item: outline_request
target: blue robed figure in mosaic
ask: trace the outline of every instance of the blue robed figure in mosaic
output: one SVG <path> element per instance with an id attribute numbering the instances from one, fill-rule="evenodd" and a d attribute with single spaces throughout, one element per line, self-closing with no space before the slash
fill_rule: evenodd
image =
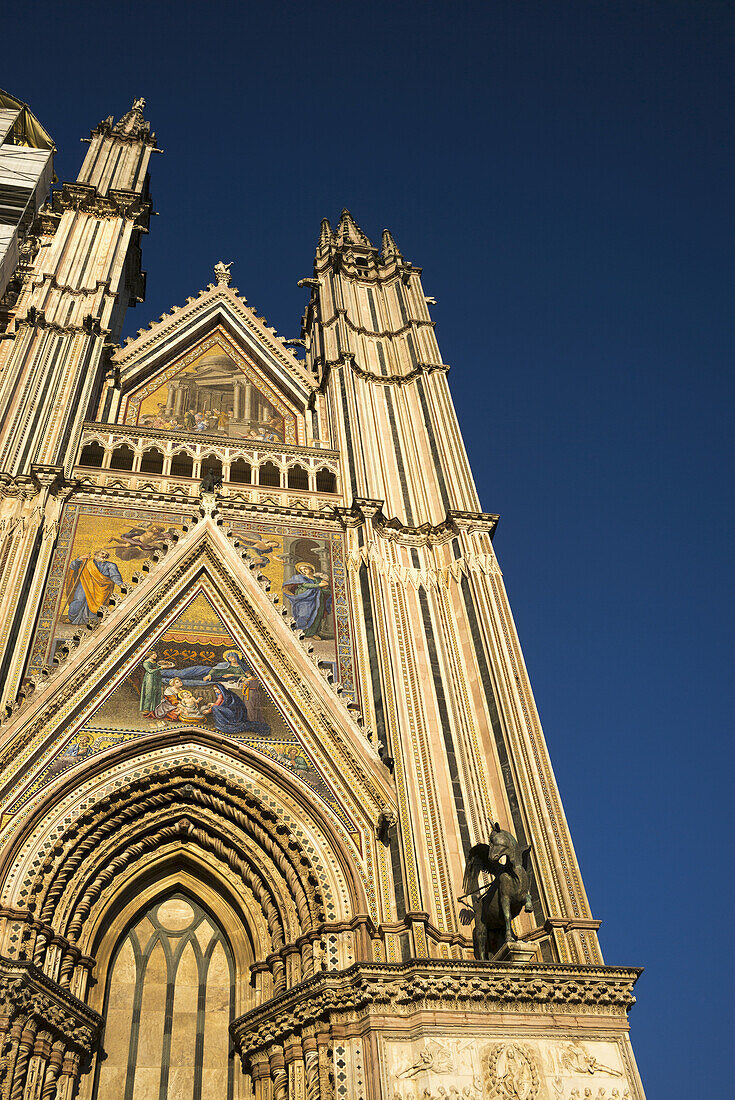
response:
<path id="1" fill-rule="evenodd" d="M 319 639 L 323 637 L 326 626 L 325 622 L 332 608 L 332 597 L 329 588 L 329 581 L 323 573 L 317 572 L 312 564 L 307 562 L 296 563 L 296 573 L 282 586 L 284 594 L 290 602 L 293 616 L 297 627 L 304 631 L 305 636 Z"/>

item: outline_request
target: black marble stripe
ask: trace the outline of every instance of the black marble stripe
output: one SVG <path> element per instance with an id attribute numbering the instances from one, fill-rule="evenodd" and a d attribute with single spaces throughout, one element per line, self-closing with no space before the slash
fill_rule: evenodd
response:
<path id="1" fill-rule="evenodd" d="M 408 326 L 409 322 L 404 295 L 404 288 L 399 280 L 396 284 L 396 294 L 403 324 Z"/>
<path id="2" fill-rule="evenodd" d="M 402 497 L 406 514 L 406 524 L 410 526 L 414 524 L 413 512 L 410 500 L 407 477 L 400 439 L 398 433 L 393 398 L 390 388 L 386 386 L 385 393 L 386 406 L 393 440 L 396 465 L 398 471 Z"/>
<path id="3" fill-rule="evenodd" d="M 405 896 L 405 887 L 403 867 L 401 856 L 401 843 L 398 825 L 392 825 L 389 832 L 389 842 L 390 854 L 393 877 L 397 920 L 402 920 L 407 912 Z"/>
<path id="4" fill-rule="evenodd" d="M 465 852 L 469 850 L 471 844 L 462 789 L 442 676 L 427 596 L 424 589 L 420 588 L 418 592 L 429 658 L 439 712 L 443 737 L 452 786 L 452 790 L 462 846 Z"/>
<path id="5" fill-rule="evenodd" d="M 379 325 L 375 306 L 374 293 L 371 288 L 367 288 L 367 297 L 374 331 L 377 332 L 379 329 Z"/>
<path id="6" fill-rule="evenodd" d="M 416 383 L 422 408 L 431 451 L 434 458 L 434 470 L 438 483 L 441 499 L 444 507 L 448 512 L 451 505 L 440 454 L 438 447 L 433 423 L 426 395 L 424 378 L 419 378 Z"/>
<path id="7" fill-rule="evenodd" d="M 342 407 L 343 419 L 350 487 L 353 496 L 357 495 L 357 488 L 354 453 L 354 449 L 351 424 L 346 392 L 346 387 L 344 375 L 344 367 L 339 372 L 339 382 Z"/>
<path id="8" fill-rule="evenodd" d="M 29 558 L 29 562 L 20 592 L 17 595 L 17 601 L 14 614 L 8 632 L 8 642 L 0 670 L 0 684 L 4 684 L 14 655 L 15 645 L 20 635 L 23 620 L 27 612 L 27 603 L 36 563 L 41 546 L 42 534 L 42 525 L 37 532 Z M 36 614 L 33 631 L 29 633 L 29 638 L 34 638 L 40 607 L 40 602 Z M 54 541 L 53 553 L 56 544 Z"/>
<path id="9" fill-rule="evenodd" d="M 35 353 L 35 330 L 29 332 L 28 337 L 21 361 L 13 366 L 12 388 L 8 398 L 6 406 L 2 413 L 0 421 L 0 435 L 5 435 L 6 421 L 8 421 L 11 414 L 12 406 L 16 393 L 23 381 L 23 375 L 30 357 Z M 6 446 L 10 443 L 10 435 L 8 431 Z M 18 410 L 13 413 L 17 422 Z M 10 424 L 6 425 L 10 429 Z"/>
<path id="10" fill-rule="evenodd" d="M 363 563 L 359 570 L 359 580 L 362 600 L 364 624 L 374 707 L 376 732 L 379 744 L 383 747 L 388 756 L 392 756 L 388 740 L 382 689 L 378 659 L 378 652 L 375 634 L 374 617 L 371 597 L 369 573 L 367 565 Z"/>
<path id="11" fill-rule="evenodd" d="M 520 844 L 526 846 L 528 842 L 521 814 L 519 802 L 511 767 L 507 745 L 501 724 L 476 606 L 474 597 L 468 576 L 462 576 L 461 586 L 471 634 L 476 655 L 497 753 L 512 819 L 515 835 Z M 544 918 L 536 878 L 533 874 L 531 885 L 531 895 L 533 903 L 534 915 L 537 925 L 542 925 Z"/>
<path id="12" fill-rule="evenodd" d="M 65 346 L 62 338 L 57 335 L 55 347 L 51 357 L 51 361 L 46 369 L 41 392 L 34 400 L 34 415 L 26 435 L 26 441 L 20 459 L 14 463 L 15 468 L 18 473 L 24 473 L 30 457 L 31 448 L 36 447 L 37 443 L 36 433 L 41 419 L 47 420 L 49 416 L 47 397 L 49 388 L 52 382 L 54 370 L 62 348 Z"/>
<path id="13" fill-rule="evenodd" d="M 96 346 L 96 338 L 90 336 L 83 363 L 77 373 L 75 388 L 68 407 L 72 409 L 76 408 L 80 402 L 85 380 Z M 60 439 L 58 457 L 61 462 L 67 457 L 64 452 L 70 440 L 74 421 L 69 417 Z M 100 372 L 101 365 L 98 361 L 96 370 Z"/>

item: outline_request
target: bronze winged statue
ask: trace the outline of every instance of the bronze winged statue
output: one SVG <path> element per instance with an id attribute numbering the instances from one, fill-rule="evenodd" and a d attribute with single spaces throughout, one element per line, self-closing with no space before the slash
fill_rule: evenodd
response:
<path id="1" fill-rule="evenodd" d="M 517 938 L 512 930 L 512 921 L 523 909 L 532 910 L 529 891 L 531 870 L 529 846 L 522 847 L 510 833 L 502 830 L 496 821 L 488 843 L 475 844 L 467 854 L 463 885 L 464 899 L 471 903 L 474 915 L 473 939 L 475 954 L 478 959 L 490 959 L 503 943 Z M 483 872 L 495 876 L 489 886 L 479 887 L 479 875 Z M 473 918 L 467 913 L 466 924 Z"/>

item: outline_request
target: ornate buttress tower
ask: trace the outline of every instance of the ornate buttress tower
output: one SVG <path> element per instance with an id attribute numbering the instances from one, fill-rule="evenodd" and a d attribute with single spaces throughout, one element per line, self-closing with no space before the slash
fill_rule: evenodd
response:
<path id="1" fill-rule="evenodd" d="M 233 286 L 228 263 L 217 263 L 212 283 L 119 347 L 123 311 L 144 296 L 139 244 L 149 220 L 148 162 L 155 143 L 139 100 L 122 120 L 97 127 L 77 183 L 63 185 L 39 212 L 3 303 L 0 349 L 0 587 L 3 721 L 0 725 L 0 1099 L 5 1100 L 447 1100 L 644 1100 L 626 1024 L 638 970 L 604 965 L 492 544 L 497 516 L 480 510 L 420 277 L 386 231 L 379 251 L 344 210 L 335 230 L 323 221 L 299 340 L 283 340 Z"/>

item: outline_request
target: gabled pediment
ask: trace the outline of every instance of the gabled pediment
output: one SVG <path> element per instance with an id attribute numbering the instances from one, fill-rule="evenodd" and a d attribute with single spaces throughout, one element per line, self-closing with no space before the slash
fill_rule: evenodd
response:
<path id="1" fill-rule="evenodd" d="M 183 744 L 198 736 L 219 742 L 224 753 L 248 750 L 256 771 L 261 767 L 271 781 L 286 773 L 302 787 L 305 804 L 315 800 L 332 815 L 337 827 L 361 850 L 382 809 L 395 803 L 392 784 L 386 770 L 347 707 L 323 676 L 292 629 L 228 538 L 211 518 L 204 518 L 186 534 L 117 606 L 107 611 L 100 625 L 5 727 L 3 743 L 13 751 L 3 796 L 4 812 L 19 821 L 75 768 L 82 776 L 87 763 L 139 743 L 143 752 L 150 735 L 177 735 Z"/>
<path id="2" fill-rule="evenodd" d="M 289 438 L 288 419 L 304 413 L 316 383 L 291 350 L 232 287 L 213 286 L 143 330 L 112 357 L 116 380 L 103 397 L 101 411 L 103 420 L 138 424 L 159 414 L 183 427 L 185 413 L 205 412 L 207 421 L 219 415 L 216 431 L 232 423 L 236 435 L 281 418 L 287 443 L 304 440 Z M 187 401 L 183 391 L 190 390 L 193 398 L 198 385 L 201 390 L 200 401 Z"/>
<path id="3" fill-rule="evenodd" d="M 213 331 L 180 354 L 169 354 L 160 368 L 148 373 L 123 395 L 119 405 L 118 421 L 127 425 L 163 431 L 189 432 L 193 441 L 202 434 L 223 436 L 232 440 L 251 439 L 290 444 L 303 443 L 301 425 L 303 410 L 300 400 L 274 382 L 260 361 L 245 352 L 222 325 L 218 324 Z"/>

